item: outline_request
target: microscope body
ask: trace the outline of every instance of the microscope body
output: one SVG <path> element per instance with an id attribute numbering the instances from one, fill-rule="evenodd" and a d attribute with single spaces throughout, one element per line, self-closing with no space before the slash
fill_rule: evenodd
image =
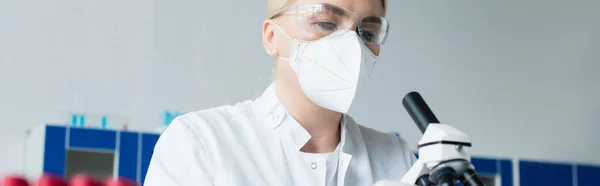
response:
<path id="1" fill-rule="evenodd" d="M 400 182 L 384 181 L 377 182 L 374 186 L 398 186 L 417 185 L 421 186 L 438 185 L 454 185 L 457 180 L 463 182 L 464 185 L 482 185 L 474 170 L 474 168 L 470 162 L 471 158 L 469 151 L 471 147 L 471 141 L 467 135 L 451 126 L 446 124 L 441 124 L 433 123 L 428 125 L 421 139 L 418 143 L 418 147 L 419 158 L 404 176 Z"/>

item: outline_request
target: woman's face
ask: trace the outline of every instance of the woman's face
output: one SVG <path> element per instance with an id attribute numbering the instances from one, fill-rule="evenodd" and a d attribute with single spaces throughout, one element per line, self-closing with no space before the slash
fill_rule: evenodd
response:
<path id="1" fill-rule="evenodd" d="M 370 16 L 370 15 L 381 16 L 383 17 L 385 13 L 381 0 L 295 0 L 291 7 L 295 7 L 298 5 L 307 5 L 321 3 L 327 3 L 355 13 L 355 17 Z M 263 26 L 264 42 L 265 48 L 270 55 L 282 57 L 289 57 L 291 48 L 291 42 L 278 27 L 271 22 L 267 21 Z M 272 21 L 281 27 L 290 38 L 310 41 L 319 39 L 323 37 L 323 34 L 317 34 L 306 29 L 306 24 L 299 20 L 297 15 L 291 14 L 288 14 L 277 17 Z M 379 55 L 380 51 L 380 45 L 374 44 L 367 44 L 367 46 L 375 55 Z M 356 24 L 348 25 L 348 30 L 356 30 Z M 326 27 L 329 25 L 317 25 L 321 27 Z"/>

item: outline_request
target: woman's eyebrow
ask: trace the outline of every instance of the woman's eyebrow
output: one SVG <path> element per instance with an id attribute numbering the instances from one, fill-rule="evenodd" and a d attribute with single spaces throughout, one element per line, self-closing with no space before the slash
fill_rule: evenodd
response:
<path id="1" fill-rule="evenodd" d="M 361 20 L 364 22 L 373 23 L 381 23 L 381 19 L 379 17 L 367 16 L 369 17 L 365 17 Z"/>
<path id="2" fill-rule="evenodd" d="M 325 9 L 336 15 L 343 16 L 347 15 L 346 14 L 346 10 L 343 9 L 334 5 L 328 4 L 325 3 L 323 7 Z"/>

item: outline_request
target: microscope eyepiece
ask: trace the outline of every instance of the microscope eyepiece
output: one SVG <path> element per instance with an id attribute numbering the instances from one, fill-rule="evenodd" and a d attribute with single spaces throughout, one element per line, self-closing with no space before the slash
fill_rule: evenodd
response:
<path id="1" fill-rule="evenodd" d="M 427 104 L 418 92 L 410 92 L 403 98 L 402 103 L 403 105 L 422 133 L 424 133 L 428 125 L 432 123 L 440 123 L 439 121 Z"/>

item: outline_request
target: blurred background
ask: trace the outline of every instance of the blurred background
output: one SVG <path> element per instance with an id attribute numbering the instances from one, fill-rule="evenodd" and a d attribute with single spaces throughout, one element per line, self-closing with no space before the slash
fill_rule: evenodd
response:
<path id="1" fill-rule="evenodd" d="M 391 25 L 389 40 L 382 48 L 381 58 L 366 85 L 367 90 L 360 93 L 350 113 L 360 124 L 387 132 L 397 132 L 411 144 L 414 151 L 421 134 L 402 106 L 401 98 L 410 91 L 419 91 L 442 122 L 452 125 L 471 136 L 473 155 L 491 164 L 491 173 L 501 174 L 510 164 L 510 179 L 502 175 L 502 185 L 528 185 L 524 178 L 534 178 L 539 172 L 559 175 L 569 185 L 583 185 L 582 174 L 600 176 L 600 134 L 600 41 L 600 1 L 587 0 L 565 1 L 554 0 L 456 1 L 425 1 L 389 0 L 387 17 Z M 266 1 L 228 0 L 215 1 L 199 0 L 32 0 L 26 1 L 0 0 L 0 150 L 0 175 L 26 171 L 29 164 L 49 155 L 29 155 L 35 151 L 42 154 L 50 151 L 46 141 L 29 146 L 26 140 L 33 138 L 46 139 L 45 132 L 36 133 L 36 129 L 48 125 L 61 126 L 67 150 L 61 157 L 85 157 L 63 160 L 67 162 L 84 162 L 89 156 L 66 155 L 80 152 L 67 151 L 73 143 L 67 135 L 71 128 L 79 128 L 112 131 L 119 137 L 124 129 L 136 134 L 130 138 L 142 140 L 143 134 L 158 134 L 175 115 L 255 98 L 269 85 L 274 58 L 267 55 L 262 46 L 261 26 L 266 16 Z M 106 151 L 109 155 L 93 155 L 108 162 L 113 161 L 121 145 L 117 145 Z M 135 162 L 135 179 L 140 180 L 144 173 L 139 162 Z M 134 146 L 141 149 L 141 141 Z M 63 175 L 70 171 L 64 167 Z"/>

